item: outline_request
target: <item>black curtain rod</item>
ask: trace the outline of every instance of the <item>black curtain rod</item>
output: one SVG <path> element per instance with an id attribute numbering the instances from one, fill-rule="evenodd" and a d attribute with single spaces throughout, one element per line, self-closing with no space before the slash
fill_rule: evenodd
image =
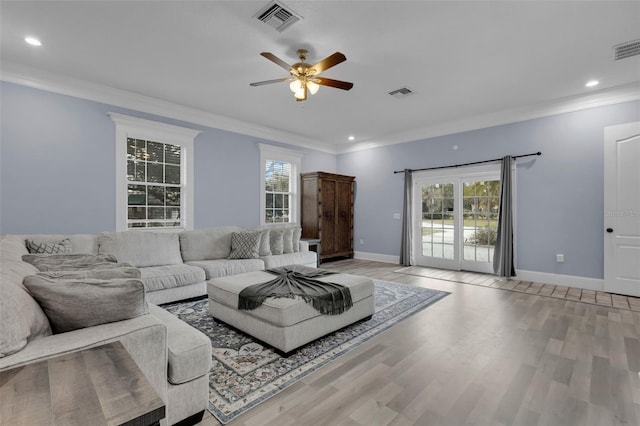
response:
<path id="1" fill-rule="evenodd" d="M 435 167 L 428 168 L 414 169 L 409 170 L 410 172 L 414 172 L 431 170 L 451 168 L 455 168 L 459 167 L 479 164 L 500 161 L 503 159 L 499 158 L 497 159 L 487 160 L 467 163 L 454 165 Z M 528 154 L 513 156 L 512 158 L 516 159 L 518 158 L 532 156 L 539 156 L 543 154 L 541 152 L 532 153 Z M 404 169 L 399 171 L 394 171 L 394 174 L 400 173 L 404 173 Z"/>

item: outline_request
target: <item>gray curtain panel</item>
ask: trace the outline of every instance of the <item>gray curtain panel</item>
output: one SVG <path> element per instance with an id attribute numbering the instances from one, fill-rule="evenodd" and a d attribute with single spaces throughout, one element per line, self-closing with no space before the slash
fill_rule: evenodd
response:
<path id="1" fill-rule="evenodd" d="M 408 169 L 404 169 L 404 198 L 403 211 L 402 234 L 400 257 L 400 264 L 406 266 L 410 266 L 414 264 L 413 257 L 413 237 L 412 214 L 411 216 L 413 202 L 412 183 L 412 172 Z"/>
<path id="2" fill-rule="evenodd" d="M 493 268 L 496 275 L 503 277 L 509 277 L 516 276 L 515 270 L 513 244 L 512 185 L 511 175 L 512 157 L 506 156 L 502 158 L 501 175 L 501 194 L 496 243 L 493 262 Z"/>

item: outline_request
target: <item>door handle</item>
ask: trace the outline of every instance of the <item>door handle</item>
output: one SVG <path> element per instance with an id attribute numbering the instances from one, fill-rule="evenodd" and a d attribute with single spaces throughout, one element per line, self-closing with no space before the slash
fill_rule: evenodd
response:
<path id="1" fill-rule="evenodd" d="M 606 231 L 608 233 L 612 233 L 614 231 L 613 228 L 607 228 Z"/>

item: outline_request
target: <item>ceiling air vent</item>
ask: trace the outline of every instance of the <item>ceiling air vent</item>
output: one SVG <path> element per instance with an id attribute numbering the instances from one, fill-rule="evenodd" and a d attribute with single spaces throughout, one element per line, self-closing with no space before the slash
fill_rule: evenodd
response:
<path id="1" fill-rule="evenodd" d="M 254 15 L 257 19 L 267 24 L 278 31 L 281 32 L 301 19 L 303 18 L 291 9 L 278 1 L 273 1 L 264 8 Z"/>
<path id="2" fill-rule="evenodd" d="M 389 92 L 389 95 L 393 96 L 395 98 L 399 99 L 414 94 L 414 92 L 410 89 L 406 87 L 405 87 Z"/>
<path id="3" fill-rule="evenodd" d="M 630 42 L 614 46 L 614 60 L 618 60 L 634 56 L 640 54 L 640 40 L 636 40 Z"/>

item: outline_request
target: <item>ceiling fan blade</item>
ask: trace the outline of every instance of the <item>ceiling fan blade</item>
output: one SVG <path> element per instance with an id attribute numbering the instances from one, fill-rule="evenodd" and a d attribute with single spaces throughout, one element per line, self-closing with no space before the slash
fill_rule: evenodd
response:
<path id="1" fill-rule="evenodd" d="M 278 83 L 288 81 L 292 81 L 292 78 L 281 78 L 279 79 L 275 79 L 271 80 L 263 81 L 258 82 L 250 83 L 250 86 L 257 87 L 255 86 L 260 86 L 270 84 Z"/>
<path id="2" fill-rule="evenodd" d="M 335 53 L 327 57 L 311 67 L 311 68 L 315 70 L 315 75 L 319 74 L 328 69 L 342 62 L 346 61 L 346 56 L 340 52 L 335 52 Z"/>
<path id="3" fill-rule="evenodd" d="M 262 52 L 260 55 L 273 62 L 288 71 L 289 73 L 291 69 L 291 66 L 287 63 L 279 58 L 273 54 L 269 52 Z"/>
<path id="4" fill-rule="evenodd" d="M 337 80 L 321 77 L 314 77 L 313 81 L 321 85 L 328 86 L 345 90 L 349 90 L 353 87 L 353 83 L 344 81 Z"/>

